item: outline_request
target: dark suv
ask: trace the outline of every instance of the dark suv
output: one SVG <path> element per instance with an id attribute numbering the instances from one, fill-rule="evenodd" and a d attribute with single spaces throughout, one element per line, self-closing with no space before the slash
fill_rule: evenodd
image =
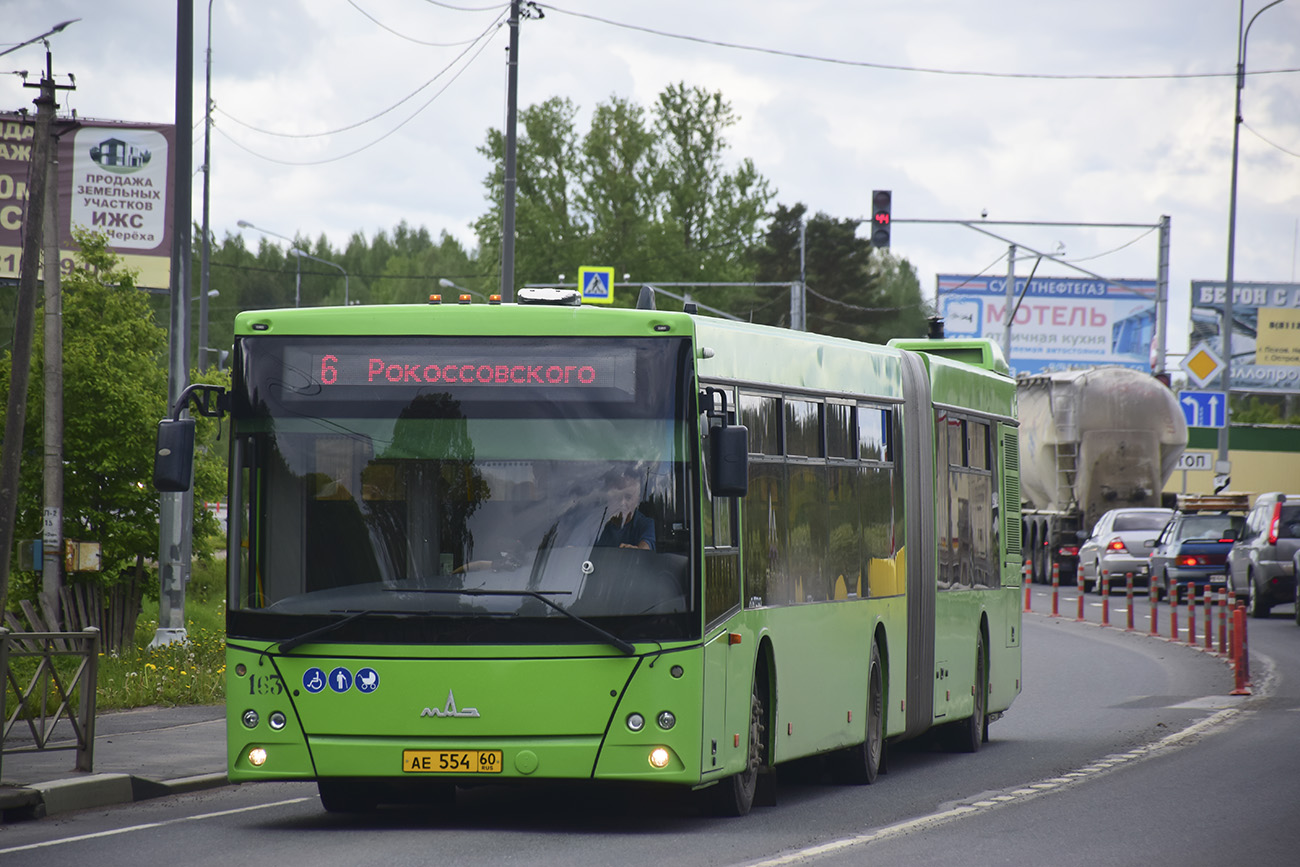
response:
<path id="1" fill-rule="evenodd" d="M 1240 601 L 1244 601 L 1253 617 L 1267 617 L 1273 605 L 1295 602 L 1297 584 L 1294 560 L 1300 549 L 1300 496 L 1277 493 L 1267 493 L 1259 495 L 1228 554 L 1226 573 L 1230 592 Z"/>
<path id="2" fill-rule="evenodd" d="M 1180 601 L 1181 591 L 1189 584 L 1196 584 L 1201 596 L 1208 589 L 1216 590 L 1224 587 L 1227 554 L 1245 520 L 1244 515 L 1206 508 L 1194 501 L 1185 506 L 1180 503 L 1180 509 L 1160 533 L 1150 558 L 1151 591 L 1157 599 L 1168 597 L 1176 604 Z M 1246 511 L 1246 499 L 1243 494 L 1240 505 L 1241 513 Z"/>

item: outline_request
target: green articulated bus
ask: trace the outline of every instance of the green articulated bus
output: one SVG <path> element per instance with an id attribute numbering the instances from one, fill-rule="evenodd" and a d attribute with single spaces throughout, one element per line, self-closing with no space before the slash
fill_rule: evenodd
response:
<path id="1" fill-rule="evenodd" d="M 326 811 L 355 811 L 410 800 L 448 804 L 458 785 L 585 780 L 696 789 L 722 814 L 745 814 L 756 801 L 769 804 L 777 764 L 823 753 L 848 782 L 873 782 L 889 744 L 943 725 L 954 749 L 975 752 L 1020 690 L 1020 530 L 1015 388 L 997 346 L 985 340 L 899 340 L 880 346 L 678 312 L 583 307 L 569 290 L 523 289 L 515 304 L 442 304 L 251 311 L 237 316 L 230 391 L 194 385 L 159 429 L 158 488 L 183 491 L 192 473 L 193 421 L 182 410 L 229 416 L 230 487 L 227 685 L 229 779 L 315 781 Z"/>

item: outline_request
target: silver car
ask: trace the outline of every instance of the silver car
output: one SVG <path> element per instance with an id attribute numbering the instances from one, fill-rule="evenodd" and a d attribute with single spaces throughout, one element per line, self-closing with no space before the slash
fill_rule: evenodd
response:
<path id="1" fill-rule="evenodd" d="M 1122 508 L 1105 512 L 1094 526 L 1091 535 L 1084 541 L 1079 550 L 1078 580 L 1085 593 L 1096 587 L 1099 593 L 1107 583 L 1113 588 L 1126 583 L 1128 573 L 1133 573 L 1135 586 L 1146 587 L 1149 582 L 1149 559 L 1157 536 L 1174 515 L 1173 510 L 1160 508 Z"/>
<path id="2" fill-rule="evenodd" d="M 1300 496 L 1277 493 L 1265 493 L 1258 496 L 1228 554 L 1226 570 L 1230 592 L 1247 605 L 1248 613 L 1255 617 L 1267 617 L 1274 605 L 1293 603 L 1296 599 L 1297 580 L 1294 559 L 1300 550 Z"/>

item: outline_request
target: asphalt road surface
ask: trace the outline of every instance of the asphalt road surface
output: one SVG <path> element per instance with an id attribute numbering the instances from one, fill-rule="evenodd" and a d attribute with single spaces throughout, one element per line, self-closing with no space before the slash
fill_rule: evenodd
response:
<path id="1" fill-rule="evenodd" d="M 246 785 L 9 825 L 0 831 L 0 865 L 30 865 L 178 863 L 201 865 L 439 864 L 700 865 L 915 863 L 1013 864 L 1293 864 L 1300 849 L 1300 749 L 1295 745 L 1300 701 L 1300 633 L 1287 606 L 1268 621 L 1251 621 L 1250 643 L 1257 659 L 1255 696 L 1230 698 L 1233 681 L 1228 665 L 1207 653 L 1138 632 L 1029 613 L 1024 626 L 1024 692 L 977 755 L 949 754 L 925 739 L 891 748 L 889 773 L 863 788 L 834 784 L 817 760 L 784 768 L 777 803 L 739 819 L 715 819 L 679 793 L 550 785 L 516 789 L 492 786 L 460 792 L 455 810 L 385 809 L 366 817 L 325 815 L 311 784 Z"/>

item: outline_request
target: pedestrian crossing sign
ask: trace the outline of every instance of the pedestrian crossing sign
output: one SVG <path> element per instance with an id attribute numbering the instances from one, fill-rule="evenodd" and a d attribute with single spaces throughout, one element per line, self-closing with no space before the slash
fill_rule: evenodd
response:
<path id="1" fill-rule="evenodd" d="M 582 302 L 593 304 L 613 304 L 614 267 L 583 266 L 579 268 L 579 283 Z"/>

